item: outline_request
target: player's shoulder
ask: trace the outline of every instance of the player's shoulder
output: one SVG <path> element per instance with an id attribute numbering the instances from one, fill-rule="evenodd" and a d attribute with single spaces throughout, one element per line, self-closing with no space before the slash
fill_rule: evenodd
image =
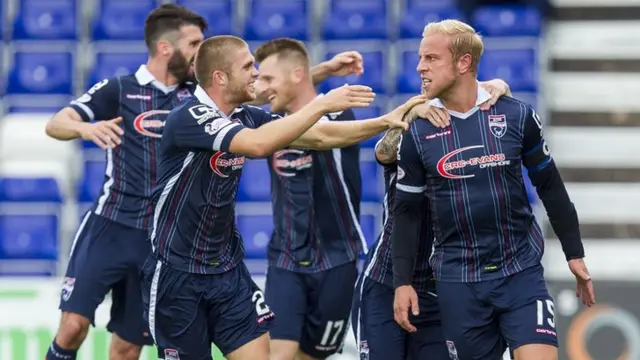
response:
<path id="1" fill-rule="evenodd" d="M 500 97 L 494 106 L 495 111 L 500 114 L 509 114 L 513 116 L 507 118 L 507 120 L 519 120 L 521 116 L 531 109 L 533 108 L 528 104 L 518 99 L 506 95 Z"/>

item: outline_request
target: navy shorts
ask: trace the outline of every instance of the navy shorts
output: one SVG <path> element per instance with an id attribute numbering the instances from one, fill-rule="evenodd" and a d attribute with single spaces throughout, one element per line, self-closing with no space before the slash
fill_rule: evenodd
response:
<path id="1" fill-rule="evenodd" d="M 360 359 L 375 360 L 419 360 L 423 359 L 442 360 L 449 360 L 449 355 L 445 344 L 441 326 L 437 298 L 433 293 L 419 295 L 420 314 L 416 317 L 410 314 L 410 321 L 418 330 L 414 333 L 409 333 L 404 330 L 395 322 L 393 313 L 394 289 L 364 276 L 360 276 L 354 297 L 352 315 L 353 329 L 360 354 Z"/>
<path id="2" fill-rule="evenodd" d="M 85 317 L 94 325 L 95 311 L 108 293 L 112 290 L 112 299 L 111 314 L 107 329 L 130 343 L 138 345 L 149 345 L 154 344 L 150 336 L 147 323 L 143 316 L 144 308 L 142 302 L 139 275 L 143 265 L 151 250 L 147 231 L 129 227 L 88 211 L 83 219 L 77 231 L 72 247 L 69 261 L 63 284 L 59 309 L 64 312 L 74 313 Z"/>
<path id="3" fill-rule="evenodd" d="M 267 273 L 265 294 L 268 302 L 277 316 L 273 327 L 270 332 L 271 339 L 282 340 L 289 340 L 298 342 L 302 352 L 317 359 L 323 359 L 341 350 L 346 332 L 349 327 L 350 301 L 345 301 L 353 296 L 357 273 L 356 263 L 352 262 L 329 269 L 321 272 L 308 274 L 294 272 L 270 266 Z"/>
<path id="4" fill-rule="evenodd" d="M 437 288 L 445 338 L 453 360 L 490 360 L 501 359 L 507 344 L 512 351 L 526 344 L 542 344 L 558 346 L 554 315 L 554 302 L 548 291 L 544 278 L 542 265 L 536 265 L 505 278 L 474 283 L 437 282 Z"/>
<path id="5" fill-rule="evenodd" d="M 176 270 L 158 261 L 152 255 L 146 263 L 142 274 L 143 288 L 143 299 L 148 310 L 147 314 L 152 335 L 158 348 L 158 357 L 162 359 L 203 360 L 211 359 L 212 349 L 210 345 L 214 342 L 225 356 L 268 332 L 269 324 L 274 315 L 265 301 L 263 293 L 254 282 L 244 263 L 238 265 L 225 273 L 208 275 L 188 273 Z"/>

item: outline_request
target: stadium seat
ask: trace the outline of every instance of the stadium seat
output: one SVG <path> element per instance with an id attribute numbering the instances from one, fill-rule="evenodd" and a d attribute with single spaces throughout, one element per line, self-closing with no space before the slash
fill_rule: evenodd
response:
<path id="1" fill-rule="evenodd" d="M 147 16 L 157 5 L 156 0 L 100 0 L 100 5 L 93 23 L 93 40 L 143 40 L 145 20 Z"/>
<path id="2" fill-rule="evenodd" d="M 377 236 L 379 219 L 373 214 L 360 214 L 360 222 L 361 228 L 366 240 L 368 246 L 370 249 L 375 241 Z"/>
<path id="3" fill-rule="evenodd" d="M 93 67 L 89 74 L 87 88 L 104 79 L 116 76 L 134 74 L 142 64 L 146 63 L 148 55 L 146 52 L 124 52 L 102 51 L 97 51 L 95 57 L 95 62 Z"/>
<path id="4" fill-rule="evenodd" d="M 473 23 L 475 30 L 485 37 L 502 36 L 539 36 L 541 31 L 542 23 L 542 18 L 540 12 L 534 7 L 514 5 L 508 6 L 488 6 L 479 8 L 473 15 Z"/>
<path id="5" fill-rule="evenodd" d="M 360 168 L 362 183 L 362 201 L 371 202 L 378 202 L 382 200 L 384 191 L 383 176 L 382 168 L 375 160 L 372 155 L 371 159 L 361 159 L 360 164 Z"/>
<path id="6" fill-rule="evenodd" d="M 534 48 L 522 49 L 496 49 L 486 48 L 480 61 L 478 74 L 480 79 L 486 79 L 501 78 L 507 82 L 513 92 L 536 92 L 538 85 L 537 58 L 537 54 Z"/>
<path id="7" fill-rule="evenodd" d="M 19 95 L 15 96 L 8 96 L 4 98 L 6 113 L 30 113 L 47 114 L 52 115 L 69 104 L 73 97 L 69 96 L 34 95 L 29 96 L 27 95 L 24 96 Z"/>
<path id="8" fill-rule="evenodd" d="M 273 219 L 271 214 L 259 215 L 247 215 L 239 214 L 237 218 L 237 227 L 241 234 L 242 234 L 246 257 L 249 258 L 266 258 L 266 249 L 273 230 Z"/>
<path id="9" fill-rule="evenodd" d="M 452 19 L 465 20 L 462 12 L 457 9 L 455 1 L 449 0 L 406 0 L 405 5 L 400 17 L 398 18 L 400 35 L 401 38 L 421 38 L 425 24 L 438 21 L 445 19 Z"/>
<path id="10" fill-rule="evenodd" d="M 234 33 L 234 26 L 233 21 L 234 17 L 232 1 L 228 0 L 177 0 L 176 3 L 189 9 L 196 12 L 207 20 L 208 28 L 205 34 L 206 36 L 221 35 L 226 35 Z"/>
<path id="11" fill-rule="evenodd" d="M 7 178 L 0 178 L 0 202 L 52 202 L 54 203 L 62 201 L 62 197 L 58 182 L 53 178 L 13 177 Z"/>
<path id="12" fill-rule="evenodd" d="M 7 92 L 9 94 L 73 94 L 73 85 L 72 83 L 74 70 L 73 52 L 64 51 L 52 52 L 28 51 L 16 51 L 13 55 L 13 62 L 9 72 L 9 78 Z"/>
<path id="13" fill-rule="evenodd" d="M 103 160 L 90 160 L 84 162 L 84 175 L 80 183 L 79 196 L 79 201 L 83 203 L 90 203 L 95 201 L 99 195 L 105 180 L 105 172 L 106 162 Z"/>
<path id="14" fill-rule="evenodd" d="M 20 0 L 18 6 L 18 12 L 15 18 L 13 26 L 13 40 L 73 40 L 77 39 L 78 31 L 77 24 L 79 24 L 77 11 L 78 9 L 76 0 Z"/>
<path id="15" fill-rule="evenodd" d="M 58 237 L 59 217 L 62 200 L 62 196 L 57 181 L 51 178 L 16 178 L 0 178 L 0 258 L 9 259 L 56 259 L 58 252 Z"/>
<path id="16" fill-rule="evenodd" d="M 54 213 L 48 214 L 39 214 L 36 212 L 29 212 L 21 214 L 14 214 L 8 213 L 4 210 L 10 211 L 11 206 L 4 204 L 0 204 L 0 206 L 3 210 L 0 216 L 0 258 L 7 259 L 48 259 L 55 260 L 58 256 L 58 234 L 59 226 L 58 215 Z"/>
<path id="17" fill-rule="evenodd" d="M 416 69 L 419 61 L 417 43 L 416 47 L 412 49 L 408 47 L 399 52 L 398 72 L 396 77 L 397 93 L 418 95 L 421 91 L 421 79 Z"/>
<path id="18" fill-rule="evenodd" d="M 388 35 L 387 0 L 331 0 L 323 21 L 323 36 L 325 40 L 358 39 L 386 39 Z"/>
<path id="19" fill-rule="evenodd" d="M 244 165 L 237 196 L 238 201 L 271 201 L 270 176 L 266 159 L 247 159 Z"/>
<path id="20" fill-rule="evenodd" d="M 260 40 L 269 40 L 274 38 L 283 37 L 293 38 L 304 41 L 308 39 L 308 23 L 307 0 L 251 0 L 250 15 L 245 20 L 245 27 L 244 38 L 251 41 Z"/>
<path id="21" fill-rule="evenodd" d="M 362 76 L 351 75 L 346 77 L 331 77 L 324 81 L 320 87 L 323 92 L 327 92 L 346 83 L 351 84 L 360 84 L 369 86 L 377 93 L 386 93 L 387 67 L 387 58 L 386 53 L 383 49 L 384 44 L 380 43 L 370 44 L 373 46 L 362 46 L 355 42 L 350 44 L 341 42 L 337 44 L 326 43 L 326 50 L 322 60 L 329 60 L 342 51 L 351 50 L 356 50 L 362 53 L 365 71 Z"/>

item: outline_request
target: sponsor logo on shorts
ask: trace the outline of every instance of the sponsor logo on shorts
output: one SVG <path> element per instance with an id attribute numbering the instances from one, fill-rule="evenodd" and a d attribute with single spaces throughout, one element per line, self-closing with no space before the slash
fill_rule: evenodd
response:
<path id="1" fill-rule="evenodd" d="M 164 352 L 164 356 L 165 354 L 164 360 L 179 360 L 180 358 L 179 353 L 177 350 L 173 349 L 165 349 Z"/>
<path id="2" fill-rule="evenodd" d="M 63 281 L 61 295 L 63 301 L 68 301 L 71 296 L 74 289 L 75 281 L 77 279 L 70 277 L 65 277 Z"/>
<path id="3" fill-rule="evenodd" d="M 453 341 L 447 340 L 446 343 L 447 349 L 449 353 L 449 356 L 451 360 L 459 360 L 459 359 L 455 345 Z"/>
<path id="4" fill-rule="evenodd" d="M 368 360 L 369 358 L 369 348 L 368 343 L 366 340 L 360 342 L 359 347 L 360 360 Z"/>
<path id="5" fill-rule="evenodd" d="M 557 336 L 557 333 L 551 329 L 537 328 L 535 330 L 536 333 L 541 334 L 549 335 L 555 337 Z"/>

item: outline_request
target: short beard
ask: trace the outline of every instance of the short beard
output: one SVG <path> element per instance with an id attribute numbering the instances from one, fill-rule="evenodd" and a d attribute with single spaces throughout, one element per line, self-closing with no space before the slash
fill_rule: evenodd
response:
<path id="1" fill-rule="evenodd" d="M 191 68 L 191 62 L 187 60 L 180 50 L 176 50 L 173 54 L 168 63 L 167 67 L 168 71 L 171 75 L 175 77 L 178 83 L 182 83 L 194 77 L 190 70 Z"/>

